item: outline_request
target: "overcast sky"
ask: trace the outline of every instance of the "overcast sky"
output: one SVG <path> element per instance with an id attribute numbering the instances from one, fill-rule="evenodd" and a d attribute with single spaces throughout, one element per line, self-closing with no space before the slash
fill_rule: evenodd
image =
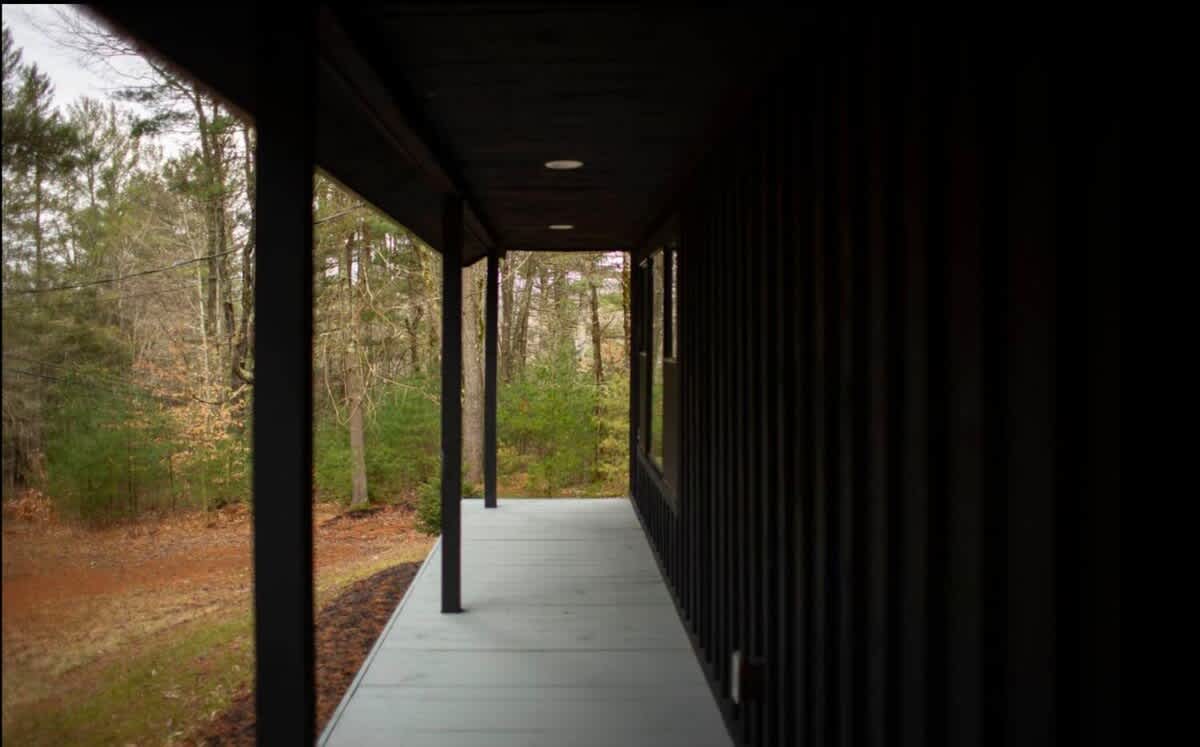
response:
<path id="1" fill-rule="evenodd" d="M 22 50 L 22 61 L 27 64 L 34 63 L 49 76 L 54 85 L 56 105 L 63 109 L 82 95 L 107 99 L 110 92 L 117 87 L 112 80 L 107 80 L 81 63 L 76 52 L 66 49 L 54 41 L 44 30 L 56 22 L 55 8 L 68 8 L 72 6 L 3 4 L 2 11 L 4 23 L 10 28 L 16 46 Z M 133 59 L 120 62 L 124 69 L 130 69 L 137 64 Z"/>
<path id="2" fill-rule="evenodd" d="M 123 81 L 121 75 L 136 76 L 147 74 L 151 70 L 142 58 L 134 56 L 110 60 L 104 63 L 87 65 L 78 52 L 62 45 L 53 39 L 53 30 L 58 21 L 55 9 L 72 9 L 72 5 L 47 5 L 3 4 L 1 9 L 4 23 L 11 31 L 16 47 L 22 50 L 22 63 L 27 64 L 36 63 L 39 69 L 48 75 L 54 87 L 55 105 L 63 111 L 80 97 L 85 96 L 108 101 L 114 91 L 128 84 L 128 80 Z M 186 137 L 176 134 L 156 138 L 169 156 L 175 154 L 186 141 Z M 120 108 L 139 108 L 127 103 L 119 103 Z"/>

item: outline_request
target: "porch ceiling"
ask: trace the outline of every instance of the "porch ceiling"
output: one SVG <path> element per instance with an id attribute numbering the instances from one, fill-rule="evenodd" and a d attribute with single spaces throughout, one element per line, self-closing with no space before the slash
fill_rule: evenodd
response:
<path id="1" fill-rule="evenodd" d="M 451 169 L 459 172 L 474 204 L 496 232 L 496 241 L 504 248 L 539 250 L 626 249 L 636 245 L 673 184 L 693 159 L 722 106 L 738 95 L 738 87 L 771 57 L 773 45 L 761 43 L 776 33 L 769 17 L 736 11 L 552 6 L 413 6 L 389 4 L 340 13 L 346 28 L 368 58 L 402 96 Z M 557 158 L 584 161 L 583 169 L 551 172 L 543 163 Z M 548 224 L 574 224 L 572 231 L 551 231 Z"/>
<path id="2" fill-rule="evenodd" d="M 440 194 L 453 190 L 467 202 L 466 263 L 480 258 L 491 244 L 505 250 L 598 250 L 635 248 L 659 219 L 678 188 L 759 75 L 798 41 L 798 16 L 724 9 L 689 10 L 518 4 L 383 4 L 320 12 L 316 158 L 323 169 L 437 248 L 440 241 Z M 255 32 L 225 23 L 205 33 L 207 6 L 186 4 L 163 9 L 98 5 L 99 12 L 253 117 Z M 550 171 L 543 164 L 552 159 L 576 159 L 586 164 L 577 171 Z M 573 224 L 573 231 L 552 231 L 549 224 Z"/>

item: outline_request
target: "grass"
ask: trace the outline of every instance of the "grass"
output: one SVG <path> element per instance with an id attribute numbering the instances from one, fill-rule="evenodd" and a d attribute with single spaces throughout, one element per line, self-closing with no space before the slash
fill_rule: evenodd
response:
<path id="1" fill-rule="evenodd" d="M 227 707 L 237 693 L 251 682 L 253 675 L 253 626 L 248 611 L 224 612 L 162 631 L 139 644 L 137 652 L 83 666 L 74 684 L 38 701 L 18 708 L 5 725 L 2 742 L 4 746 L 84 744 L 119 745 L 173 744 L 186 739 L 193 729 Z M 352 583 L 398 563 L 423 560 L 428 547 L 401 545 L 394 550 L 321 573 L 315 581 L 318 609 Z"/>
<path id="2" fill-rule="evenodd" d="M 352 567 L 323 574 L 315 580 L 315 591 L 316 603 L 318 610 L 345 588 L 357 581 L 370 576 L 377 572 L 403 563 L 423 561 L 428 552 L 428 547 L 423 546 L 418 548 L 401 548 L 399 552 L 386 554 L 356 563 Z"/>
<path id="3" fill-rule="evenodd" d="M 228 619 L 202 621 L 175 629 L 146 644 L 140 654 L 125 656 L 96 668 L 74 687 L 16 714 L 4 730 L 3 745 L 124 744 L 172 743 L 183 738 L 196 723 L 223 709 L 253 674 L 250 615 L 243 613 Z"/>

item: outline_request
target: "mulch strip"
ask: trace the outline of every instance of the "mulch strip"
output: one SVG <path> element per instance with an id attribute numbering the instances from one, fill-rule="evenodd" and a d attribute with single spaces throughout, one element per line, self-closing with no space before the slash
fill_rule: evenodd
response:
<path id="1" fill-rule="evenodd" d="M 391 508 L 386 506 L 372 506 L 360 509 L 347 510 L 321 523 L 322 528 L 353 522 L 374 517 L 379 514 L 385 512 Z"/>
<path id="2" fill-rule="evenodd" d="M 420 563 L 406 563 L 387 569 L 354 583 L 321 610 L 315 622 L 316 662 L 317 734 L 323 730 L 419 568 Z M 229 708 L 203 727 L 194 737 L 196 743 L 202 745 L 254 745 L 256 734 L 254 692 L 250 689 L 237 696 Z"/>

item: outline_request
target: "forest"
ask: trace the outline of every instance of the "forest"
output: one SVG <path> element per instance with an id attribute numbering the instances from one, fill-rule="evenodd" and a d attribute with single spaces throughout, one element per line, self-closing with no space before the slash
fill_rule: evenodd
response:
<path id="1" fill-rule="evenodd" d="M 205 90 L 151 59 L 144 75 L 123 78 L 108 92 L 58 107 L 51 78 L 23 57 L 6 24 L 3 34 L 3 488 L 5 499 L 33 491 L 48 498 L 60 515 L 86 523 L 105 523 L 153 512 L 214 509 L 248 500 L 254 378 L 255 196 L 255 129 Z M 356 507 L 401 503 L 416 508 L 435 532 L 439 447 L 440 255 L 320 172 L 313 188 L 314 388 L 314 499 Z M 499 493 L 503 495 L 618 495 L 627 492 L 629 261 L 624 253 L 535 254 L 511 250 L 501 262 L 499 341 Z M 482 479 L 484 266 L 481 262 L 464 271 L 464 482 L 466 495 L 478 495 Z M 56 30 L 61 44 L 96 64 L 137 53 L 126 41 L 65 11 Z"/>
<path id="2" fill-rule="evenodd" d="M 255 384 L 255 129 L 218 98 L 71 7 L 29 9 L 4 6 L 2 109 L 2 412 L 0 424 L 4 533 L 3 744 L 253 744 L 254 698 L 251 454 Z M 440 531 L 441 256 L 410 231 L 383 216 L 324 172 L 313 175 L 313 578 L 319 714 L 327 720 Z M 498 487 L 500 497 L 627 495 L 630 315 L 629 258 L 622 252 L 549 254 L 509 251 L 500 262 L 498 333 Z M 463 440 L 464 496 L 482 493 L 484 262 L 463 271 L 463 384 Z M 107 84 L 81 87 L 69 74 L 81 65 Z"/>

